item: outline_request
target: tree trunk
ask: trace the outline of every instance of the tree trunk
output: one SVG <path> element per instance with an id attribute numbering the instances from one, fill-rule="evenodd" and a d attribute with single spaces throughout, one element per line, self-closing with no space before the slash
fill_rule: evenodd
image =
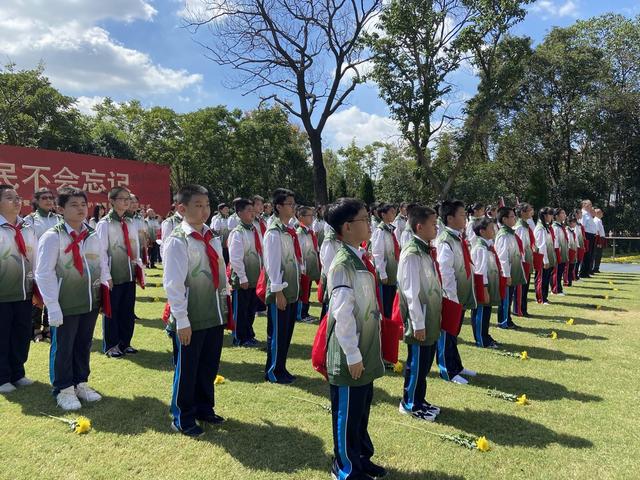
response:
<path id="1" fill-rule="evenodd" d="M 313 167 L 313 179 L 315 200 L 316 204 L 324 205 L 328 204 L 327 185 L 327 181 L 326 170 L 323 161 L 322 144 L 321 135 L 317 133 L 308 134 L 312 153 Z"/>

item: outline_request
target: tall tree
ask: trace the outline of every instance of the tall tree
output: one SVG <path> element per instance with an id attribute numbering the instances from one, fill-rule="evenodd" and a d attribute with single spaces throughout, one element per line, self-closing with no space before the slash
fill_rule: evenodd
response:
<path id="1" fill-rule="evenodd" d="M 280 0 L 200 0 L 201 8 L 195 8 L 186 20 L 196 33 L 203 26 L 213 35 L 213 43 L 199 42 L 207 50 L 207 56 L 220 65 L 230 66 L 242 75 L 236 85 L 248 92 L 258 92 L 263 100 L 271 99 L 300 120 L 308 136 L 312 154 L 315 200 L 320 203 L 327 203 L 327 181 L 322 148 L 322 134 L 327 121 L 340 107 L 362 79 L 359 68 L 367 59 L 359 40 L 364 29 L 379 10 L 383 0 L 354 1 Z"/>
<path id="2" fill-rule="evenodd" d="M 378 84 L 381 96 L 389 106 L 392 117 L 399 122 L 401 132 L 414 151 L 424 181 L 442 198 L 446 197 L 478 137 L 482 123 L 487 113 L 512 86 L 519 70 L 514 67 L 528 50 L 527 42 L 505 37 L 509 29 L 525 17 L 524 6 L 532 0 L 391 0 L 380 15 L 380 31 L 367 36 L 366 42 L 374 52 L 372 77 Z M 431 138 L 452 118 L 444 107 L 454 92 L 450 76 L 466 61 L 474 65 L 479 73 L 480 81 L 476 97 L 467 104 L 464 134 L 461 138 L 456 161 L 446 176 L 435 171 L 428 151 Z"/>

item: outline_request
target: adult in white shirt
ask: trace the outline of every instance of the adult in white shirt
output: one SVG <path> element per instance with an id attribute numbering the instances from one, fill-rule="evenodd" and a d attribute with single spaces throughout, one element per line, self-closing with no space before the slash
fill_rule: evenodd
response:
<path id="1" fill-rule="evenodd" d="M 602 220 L 603 212 L 600 208 L 596 208 L 595 213 L 594 222 L 596 226 L 596 238 L 594 251 L 593 256 L 593 268 L 592 273 L 600 273 L 600 266 L 602 257 L 603 249 L 605 242 L 606 235 L 604 227 Z"/>
<path id="2" fill-rule="evenodd" d="M 585 249 L 585 255 L 581 266 L 580 273 L 580 278 L 589 278 L 592 271 L 594 254 L 595 240 L 597 232 L 597 226 L 594 220 L 595 213 L 591 201 L 587 199 L 582 201 L 582 213 L 581 224 L 584 228 L 587 242 Z"/>

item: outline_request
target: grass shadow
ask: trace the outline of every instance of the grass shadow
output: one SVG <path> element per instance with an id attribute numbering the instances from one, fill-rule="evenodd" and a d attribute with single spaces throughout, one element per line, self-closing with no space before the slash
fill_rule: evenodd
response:
<path id="1" fill-rule="evenodd" d="M 592 361 L 592 358 L 580 355 L 568 354 L 559 350 L 553 350 L 540 347 L 536 347 L 529 345 L 521 345 L 503 342 L 497 339 L 501 349 L 513 352 L 521 352 L 526 350 L 529 357 L 533 360 L 565 361 L 569 360 L 582 361 Z M 476 348 L 475 343 L 458 338 L 458 343 L 472 346 Z M 487 354 L 491 354 L 491 349 L 479 349 L 482 350 L 487 350 Z"/>
<path id="2" fill-rule="evenodd" d="M 596 304 L 584 303 L 574 303 L 563 301 L 559 301 L 556 299 L 552 299 L 554 300 L 550 303 L 555 306 L 562 306 L 574 308 L 579 308 L 591 310 L 595 310 Z M 605 311 L 628 312 L 628 310 L 626 309 L 604 305 L 601 305 L 600 311 Z"/>
<path id="3" fill-rule="evenodd" d="M 499 376 L 491 374 L 478 373 L 478 376 L 473 378 L 471 385 L 475 387 L 494 388 L 508 393 L 519 394 L 526 392 L 528 398 L 534 401 L 543 401 L 568 399 L 583 402 L 599 402 L 604 401 L 602 397 L 575 391 L 567 389 L 565 385 L 541 379 L 523 376 Z"/>
<path id="4" fill-rule="evenodd" d="M 406 472 L 393 469 L 388 469 L 388 474 L 387 478 L 391 480 L 465 480 L 465 477 L 457 475 L 451 475 L 443 472 L 435 471 L 411 472 Z"/>
<path id="5" fill-rule="evenodd" d="M 607 340 L 610 338 L 606 337 L 597 335 L 589 335 L 579 332 L 572 330 L 560 330 L 554 327 L 554 329 L 558 334 L 559 338 L 563 339 L 576 340 Z M 538 335 L 550 335 L 550 328 L 546 328 L 530 327 L 520 325 L 520 329 L 517 331 L 531 333 Z"/>
<path id="6" fill-rule="evenodd" d="M 630 300 L 633 298 L 629 297 L 622 297 L 615 295 L 603 294 L 595 295 L 587 294 L 573 293 L 573 292 L 568 295 L 571 297 L 578 297 L 596 299 L 605 299 L 605 295 L 606 297 L 607 295 L 609 300 Z"/>
<path id="7" fill-rule="evenodd" d="M 543 425 L 513 415 L 509 415 L 486 410 L 455 410 L 444 407 L 438 419 L 443 424 L 451 426 L 477 437 L 485 435 L 495 444 L 507 446 L 518 446 L 530 448 L 544 448 L 552 444 L 558 444 L 570 448 L 590 448 L 594 446 L 590 440 L 572 435 L 557 433 Z"/>
<path id="8" fill-rule="evenodd" d="M 591 319 L 580 317 L 565 317 L 574 319 L 574 325 L 598 325 L 615 326 L 619 326 L 619 324 L 607 322 L 601 322 Z M 556 315 L 550 315 L 532 314 L 530 318 L 538 319 L 555 323 L 563 324 L 567 323 L 565 318 L 560 318 Z"/>

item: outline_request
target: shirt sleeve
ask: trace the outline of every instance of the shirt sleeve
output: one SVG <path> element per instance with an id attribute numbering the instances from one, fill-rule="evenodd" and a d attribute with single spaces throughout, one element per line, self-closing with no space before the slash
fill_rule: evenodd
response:
<path id="1" fill-rule="evenodd" d="M 450 300 L 459 303 L 457 293 L 457 285 L 453 266 L 454 264 L 454 255 L 452 250 L 446 242 L 439 242 L 437 249 L 437 260 L 439 264 L 442 281 L 442 286 L 446 297 Z"/>
<path id="2" fill-rule="evenodd" d="M 60 320 L 63 316 L 61 308 L 59 304 L 59 286 L 55 268 L 58 260 L 59 250 L 57 233 L 47 231 L 41 238 L 38 246 L 35 273 L 35 279 L 44 303 L 47 308 L 49 317 L 55 320 Z"/>
<path id="3" fill-rule="evenodd" d="M 243 233 L 235 230 L 231 232 L 229 239 L 229 259 L 232 269 L 238 276 L 240 283 L 247 283 L 248 279 L 246 275 L 244 263 L 244 254 Z"/>
<path id="4" fill-rule="evenodd" d="M 472 257 L 474 268 L 474 273 L 483 276 L 483 283 L 485 286 L 488 285 L 488 268 L 487 257 L 489 253 L 487 249 L 478 247 L 472 251 Z"/>
<path id="5" fill-rule="evenodd" d="M 264 257 L 265 269 L 270 281 L 270 291 L 275 293 L 281 291 L 288 286 L 288 282 L 283 282 L 281 267 L 281 259 L 282 255 L 281 248 L 281 243 L 278 232 L 274 230 L 270 230 L 266 232 L 264 240 Z"/>
<path id="6" fill-rule="evenodd" d="M 171 310 L 171 312 L 175 319 L 177 329 L 185 328 L 190 326 L 188 315 L 188 301 L 185 283 L 188 273 L 188 257 L 187 248 L 181 240 L 170 236 L 166 241 L 164 261 L 163 284 Z"/>
<path id="7" fill-rule="evenodd" d="M 546 246 L 546 233 L 543 228 L 539 228 L 534 231 L 534 235 L 536 243 L 536 246 L 539 252 L 542 252 L 543 256 L 543 263 L 548 265 L 549 261 L 548 254 Z"/>
<path id="8" fill-rule="evenodd" d="M 334 258 L 336 254 L 335 242 L 327 240 L 322 243 L 320 250 L 320 258 L 321 266 L 324 271 L 328 271 Z"/>
<path id="9" fill-rule="evenodd" d="M 496 239 L 495 245 L 495 249 L 499 259 L 502 269 L 502 276 L 507 278 L 511 277 L 511 267 L 509 255 L 509 245 L 506 235 L 503 235 Z"/>
<path id="10" fill-rule="evenodd" d="M 376 269 L 382 281 L 387 279 L 386 269 L 385 248 L 385 239 L 383 230 L 380 228 L 376 228 L 372 236 L 371 242 L 372 244 L 372 249 L 371 249 L 375 264 Z"/>
<path id="11" fill-rule="evenodd" d="M 421 261 L 419 256 L 411 254 L 406 257 L 406 262 L 403 269 L 404 273 L 403 277 L 400 281 L 400 287 L 407 301 L 410 320 L 414 331 L 425 329 L 425 311 L 419 299 L 420 287 L 420 277 Z"/>
<path id="12" fill-rule="evenodd" d="M 345 354 L 348 365 L 353 365 L 362 361 L 362 356 L 358 346 L 359 340 L 356 321 L 353 312 L 355 304 L 355 297 L 353 289 L 349 286 L 346 278 L 346 274 L 341 270 L 335 270 L 330 274 L 333 276 L 331 284 L 338 286 L 331 293 L 331 300 L 330 304 L 331 312 L 335 321 L 334 332 L 341 348 Z"/>

